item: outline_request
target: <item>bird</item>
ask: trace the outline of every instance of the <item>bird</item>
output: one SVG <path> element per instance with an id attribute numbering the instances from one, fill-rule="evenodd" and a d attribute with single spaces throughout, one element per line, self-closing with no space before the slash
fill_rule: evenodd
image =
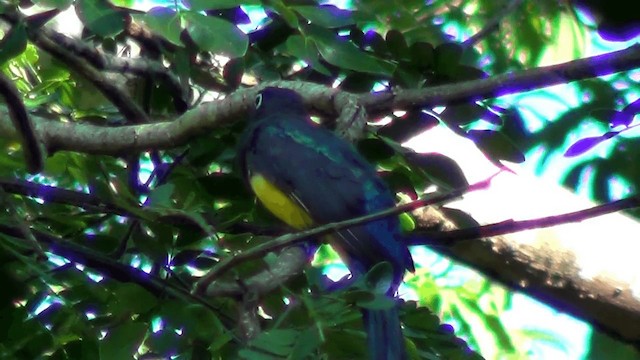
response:
<path id="1" fill-rule="evenodd" d="M 293 90 L 267 86 L 256 95 L 255 109 L 241 138 L 238 149 L 239 169 L 250 188 L 265 208 L 277 218 L 294 229 L 303 230 L 319 225 L 350 219 L 395 207 L 395 197 L 372 165 L 351 144 L 328 129 L 312 121 L 301 96 Z M 327 237 L 329 243 L 338 253 L 353 277 L 363 276 L 377 264 L 384 262 L 391 264 L 392 276 L 389 287 L 385 292 L 386 296 L 394 299 L 406 271 L 415 271 L 413 260 L 408 248 L 404 243 L 398 216 L 392 216 L 339 230 Z M 367 346 L 371 360 L 407 359 L 397 303 L 393 306 L 384 310 L 362 308 L 363 321 L 367 336 Z"/>

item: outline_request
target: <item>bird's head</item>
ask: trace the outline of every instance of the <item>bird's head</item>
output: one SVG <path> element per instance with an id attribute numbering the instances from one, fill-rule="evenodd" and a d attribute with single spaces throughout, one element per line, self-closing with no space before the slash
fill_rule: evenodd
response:
<path id="1" fill-rule="evenodd" d="M 260 91 L 257 95 L 255 101 L 255 108 L 254 119 L 258 120 L 273 116 L 287 113 L 290 114 L 302 115 L 308 118 L 308 113 L 305 107 L 303 99 L 299 94 L 292 90 L 283 88 L 267 87 Z"/>

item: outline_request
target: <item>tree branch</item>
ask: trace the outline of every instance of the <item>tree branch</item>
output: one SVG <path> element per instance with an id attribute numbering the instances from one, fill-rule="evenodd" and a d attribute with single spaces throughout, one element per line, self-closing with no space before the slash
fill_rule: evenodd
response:
<path id="1" fill-rule="evenodd" d="M 38 230 L 33 229 L 32 232 L 39 244 L 43 244 L 48 250 L 73 262 L 79 263 L 120 282 L 134 282 L 157 296 L 167 295 L 173 298 L 192 303 L 199 303 L 216 314 L 227 327 L 233 326 L 233 320 L 219 309 L 204 299 L 182 288 L 178 287 L 164 279 L 157 278 L 141 270 L 118 262 L 94 250 L 70 242 Z M 3 224 L 0 224 L 0 233 L 16 238 L 23 238 L 24 234 L 20 228 Z"/>
<path id="2" fill-rule="evenodd" d="M 508 220 L 497 223 L 475 227 L 442 232 L 427 232 L 419 233 L 425 238 L 412 238 L 409 245 L 441 245 L 446 242 L 450 244 L 464 240 L 476 239 L 513 233 L 533 229 L 538 229 L 555 226 L 563 224 L 579 222 L 592 218 L 632 208 L 640 207 L 640 196 L 632 196 L 626 198 L 578 211 L 557 215 L 528 220 L 514 221 L 516 220 Z"/>
<path id="3" fill-rule="evenodd" d="M 20 94 L 14 83 L 0 72 L 0 96 L 4 97 L 9 113 L 9 117 L 13 123 L 21 142 L 26 164 L 27 171 L 32 174 L 39 173 L 44 167 L 44 156 L 33 125 L 23 102 Z"/>
<path id="4" fill-rule="evenodd" d="M 144 151 L 152 149 L 166 149 L 186 144 L 191 138 L 236 121 L 244 116 L 253 106 L 253 100 L 258 91 L 267 86 L 277 86 L 291 89 L 300 93 L 309 107 L 325 114 L 337 115 L 334 98 L 343 92 L 318 84 L 284 81 L 276 81 L 237 91 L 221 100 L 204 104 L 187 112 L 171 122 L 115 127 L 104 127 L 85 124 L 53 122 L 33 116 L 37 134 L 49 149 L 76 151 L 95 154 L 117 155 L 133 151 Z M 489 78 L 414 90 L 400 90 L 394 93 L 385 92 L 360 95 L 358 101 L 370 116 L 383 114 L 393 110 L 440 105 L 489 98 L 507 94 L 532 90 L 561 83 L 610 74 L 640 67 L 640 45 L 636 44 L 624 50 L 545 67 L 526 70 L 516 73 L 497 75 Z M 6 109 L 0 108 L 0 132 L 15 137 L 17 132 L 11 126 Z"/>
<path id="5" fill-rule="evenodd" d="M 383 92 L 363 95 L 362 103 L 370 114 L 379 114 L 398 109 L 407 109 L 419 107 L 429 107 L 497 97 L 509 94 L 524 92 L 559 84 L 601 76 L 634 69 L 640 67 L 640 44 L 635 44 L 626 49 L 549 66 L 539 67 L 518 72 L 497 75 L 484 79 L 461 82 L 423 89 L 410 89 L 389 93 Z"/>
<path id="6" fill-rule="evenodd" d="M 443 194 L 436 195 L 430 194 L 420 199 L 375 213 L 343 221 L 322 225 L 312 229 L 284 235 L 236 255 L 222 260 L 206 275 L 198 281 L 194 291 L 199 292 L 204 292 L 207 287 L 217 278 L 238 264 L 253 258 L 258 258 L 270 252 L 277 250 L 306 241 L 312 237 L 317 237 L 346 228 L 414 210 L 423 207 L 453 200 L 460 197 L 467 192 L 485 188 L 488 186 L 491 179 L 471 185 L 467 188 L 454 190 Z"/>
<path id="7" fill-rule="evenodd" d="M 111 72 L 130 73 L 136 75 L 159 79 L 166 85 L 170 94 L 176 103 L 176 107 L 180 113 L 184 112 L 188 106 L 186 99 L 187 95 L 179 79 L 159 62 L 150 59 L 142 58 L 136 58 L 136 59 L 112 56 L 99 51 L 94 47 L 88 45 L 84 42 L 77 39 L 73 39 L 50 29 L 42 27 L 38 31 L 58 44 L 73 53 L 83 58 L 96 68 L 100 70 L 105 70 Z"/>
<path id="8" fill-rule="evenodd" d="M 114 104 L 122 114 L 130 123 L 137 124 L 149 123 L 150 122 L 146 114 L 131 98 L 127 92 L 111 80 L 107 79 L 103 74 L 84 59 L 76 55 L 56 42 L 39 29 L 35 29 L 27 28 L 27 36 L 35 45 L 44 50 L 87 79 L 110 101 Z M 0 15 L 0 17 L 14 25 L 19 22 L 24 20 L 19 13 L 12 11 L 8 11 Z"/>
<path id="9" fill-rule="evenodd" d="M 214 297 L 218 296 L 235 297 L 240 296 L 246 293 L 246 289 L 249 289 L 258 296 L 269 293 L 276 289 L 301 272 L 308 263 L 308 255 L 304 248 L 300 246 L 291 246 L 280 252 L 274 262 L 270 263 L 268 268 L 248 278 L 242 280 L 242 286 L 236 282 L 226 281 L 213 281 L 206 286 L 205 293 L 206 297 Z"/>
<path id="10" fill-rule="evenodd" d="M 456 241 L 486 234 L 506 233 L 508 229 L 500 229 L 501 223 L 487 226 L 483 231 L 477 228 L 460 230 L 440 213 L 424 208 L 413 212 L 417 229 L 427 236 L 433 235 L 435 239 L 416 243 L 431 243 L 430 247 L 438 253 L 470 267 L 488 277 L 508 287 L 521 292 L 557 309 L 589 323 L 598 329 L 616 338 L 633 344 L 636 348 L 640 348 L 640 298 L 625 275 L 602 271 L 596 274 L 587 275 L 583 272 L 589 268 L 591 259 L 584 259 L 570 248 L 552 237 L 548 238 L 539 233 L 536 242 L 520 242 L 509 236 L 482 237 L 474 241 Z M 630 198 L 573 213 L 551 217 L 547 221 L 559 225 L 561 220 L 569 223 L 600 215 L 638 206 L 638 195 Z M 591 251 L 602 250 L 604 254 L 611 245 L 609 239 L 603 238 L 598 241 L 591 241 L 583 246 L 596 246 Z M 430 232 L 435 227 L 448 230 L 441 235 Z M 514 224 L 509 231 L 517 231 L 528 227 Z M 610 236 L 618 236 L 615 230 L 609 230 Z M 633 251 L 631 246 L 618 251 Z"/>

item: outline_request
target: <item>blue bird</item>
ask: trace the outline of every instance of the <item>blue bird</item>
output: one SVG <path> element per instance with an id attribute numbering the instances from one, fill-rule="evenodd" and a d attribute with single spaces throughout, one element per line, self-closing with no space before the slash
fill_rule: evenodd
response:
<path id="1" fill-rule="evenodd" d="M 302 99 L 296 92 L 287 89 L 267 87 L 257 95 L 255 111 L 243 136 L 238 152 L 240 168 L 252 190 L 263 205 L 278 218 L 295 229 L 304 229 L 323 224 L 350 219 L 390 208 L 395 205 L 394 197 L 374 168 L 349 143 L 311 121 Z M 341 257 L 354 277 L 362 276 L 378 263 L 388 262 L 394 271 L 391 285 L 385 294 L 394 298 L 406 270 L 414 271 L 414 264 L 407 247 L 403 242 L 399 220 L 395 215 L 386 218 L 340 230 L 326 238 Z M 362 309 L 370 358 L 378 360 L 407 358 L 397 305 L 384 310 Z"/>

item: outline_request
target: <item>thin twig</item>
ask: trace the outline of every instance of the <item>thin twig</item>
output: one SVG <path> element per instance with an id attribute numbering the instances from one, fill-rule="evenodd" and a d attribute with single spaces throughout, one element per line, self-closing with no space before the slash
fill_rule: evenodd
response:
<path id="1" fill-rule="evenodd" d="M 427 206 L 446 202 L 460 197 L 468 192 L 488 187 L 490 179 L 475 184 L 463 189 L 458 189 L 439 195 L 434 195 L 430 194 L 420 199 L 375 213 L 347 220 L 324 225 L 312 229 L 290 234 L 284 235 L 246 251 L 223 260 L 219 263 L 206 275 L 196 284 L 195 292 L 203 292 L 207 288 L 209 284 L 236 265 L 247 260 L 264 256 L 266 253 L 274 251 L 303 242 L 312 237 L 317 237 L 346 228 L 370 222 Z"/>
<path id="2" fill-rule="evenodd" d="M 562 214 L 533 219 L 516 221 L 514 220 L 508 220 L 497 223 L 485 225 L 477 227 L 441 232 L 423 232 L 417 235 L 422 235 L 422 237 L 412 237 L 408 245 L 436 245 L 444 243 L 442 242 L 451 243 L 461 241 L 501 235 L 513 233 L 531 229 L 538 229 L 570 223 L 580 222 L 592 218 L 623 210 L 640 207 L 640 196 L 636 195 L 578 211 Z"/>

